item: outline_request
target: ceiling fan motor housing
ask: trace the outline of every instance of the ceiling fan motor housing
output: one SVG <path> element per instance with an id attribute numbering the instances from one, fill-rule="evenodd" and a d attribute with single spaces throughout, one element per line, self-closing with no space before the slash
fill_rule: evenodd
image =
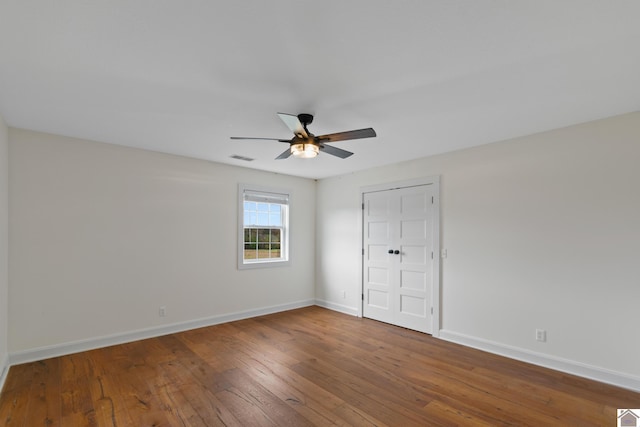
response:
<path id="1" fill-rule="evenodd" d="M 313 115 L 304 113 L 302 113 L 297 116 L 299 120 L 303 125 L 306 129 L 306 125 L 311 124 L 313 121 Z"/>

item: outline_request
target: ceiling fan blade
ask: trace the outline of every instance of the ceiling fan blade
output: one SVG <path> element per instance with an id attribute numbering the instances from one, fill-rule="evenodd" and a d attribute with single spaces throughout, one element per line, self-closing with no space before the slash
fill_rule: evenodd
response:
<path id="1" fill-rule="evenodd" d="M 318 136 L 314 139 L 322 143 L 329 143 L 333 142 L 349 140 L 365 138 L 376 137 L 376 133 L 373 128 L 367 128 L 363 129 L 342 132 Z"/>
<path id="2" fill-rule="evenodd" d="M 333 146 L 325 145 L 320 145 L 320 150 L 328 154 L 330 154 L 339 157 L 343 159 L 348 157 L 352 155 L 353 153 Z"/>
<path id="3" fill-rule="evenodd" d="M 281 159 L 285 159 L 291 156 L 291 150 L 289 147 L 287 150 L 282 153 L 277 157 L 275 158 L 276 160 Z"/>
<path id="4" fill-rule="evenodd" d="M 291 131 L 297 136 L 305 138 L 308 138 L 308 135 L 302 124 L 296 115 L 293 115 L 285 113 L 277 113 L 280 118 Z"/>
<path id="5" fill-rule="evenodd" d="M 292 140 L 288 139 L 268 138 L 254 137 L 235 137 L 233 136 L 229 138 L 235 140 L 270 140 L 289 143 Z"/>

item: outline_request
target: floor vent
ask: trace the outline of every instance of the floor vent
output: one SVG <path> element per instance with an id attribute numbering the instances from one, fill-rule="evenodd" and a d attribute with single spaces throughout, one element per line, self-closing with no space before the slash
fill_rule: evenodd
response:
<path id="1" fill-rule="evenodd" d="M 255 159 L 239 155 L 234 155 L 236 154 L 229 156 L 234 159 L 246 161 L 252 161 Z"/>

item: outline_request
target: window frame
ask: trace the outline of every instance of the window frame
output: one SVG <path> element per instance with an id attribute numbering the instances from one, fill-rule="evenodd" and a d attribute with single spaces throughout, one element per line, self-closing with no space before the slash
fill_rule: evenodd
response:
<path id="1" fill-rule="evenodd" d="M 248 184 L 238 184 L 238 213 L 237 262 L 239 270 L 262 268 L 282 267 L 290 265 L 290 228 L 289 213 L 291 202 L 291 191 L 287 189 L 259 186 Z M 280 258 L 264 258 L 252 260 L 245 260 L 244 256 L 245 236 L 245 210 L 244 205 L 246 193 L 251 193 L 258 196 L 263 193 L 266 199 L 273 197 L 276 202 L 280 196 L 287 203 L 278 203 L 282 206 L 281 213 L 281 217 L 282 225 L 280 239 Z M 267 200 L 264 201 L 267 203 L 275 203 Z"/>

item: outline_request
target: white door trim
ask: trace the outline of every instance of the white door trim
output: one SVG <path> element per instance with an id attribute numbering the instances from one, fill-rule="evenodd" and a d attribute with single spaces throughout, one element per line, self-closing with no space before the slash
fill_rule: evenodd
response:
<path id="1" fill-rule="evenodd" d="M 441 316 L 440 312 L 441 298 L 441 294 L 440 290 L 441 286 L 440 273 L 441 264 L 440 235 L 440 176 L 431 176 L 416 179 L 399 181 L 366 186 L 361 187 L 359 201 L 360 206 L 364 205 L 364 194 L 373 192 L 390 190 L 423 185 L 434 185 L 434 220 L 433 224 L 434 252 L 432 299 L 433 305 L 432 328 L 432 336 L 438 337 L 441 329 Z M 358 225 L 360 232 L 359 240 L 358 244 L 364 254 L 364 227 L 363 214 L 361 209 L 361 213 L 358 217 Z M 363 269 L 364 265 L 362 257 L 361 259 L 359 273 L 359 279 L 361 294 L 364 294 Z M 363 301 L 362 298 L 358 307 L 358 317 L 363 317 Z"/>

